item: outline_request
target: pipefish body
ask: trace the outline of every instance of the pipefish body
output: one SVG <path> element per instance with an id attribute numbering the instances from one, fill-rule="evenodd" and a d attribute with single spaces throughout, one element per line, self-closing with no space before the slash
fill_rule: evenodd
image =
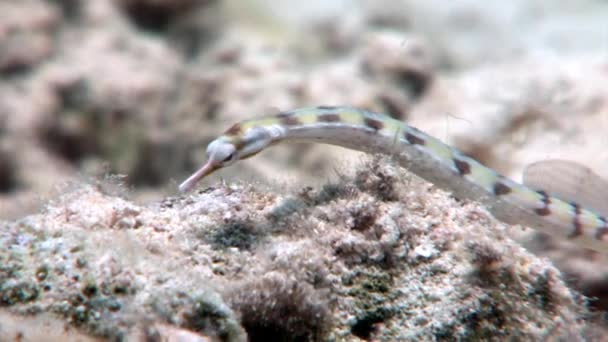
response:
<path id="1" fill-rule="evenodd" d="M 508 224 L 522 224 L 553 235 L 562 236 L 583 247 L 608 253 L 608 224 L 606 218 L 581 204 L 554 196 L 546 189 L 533 188 L 516 182 L 503 176 L 436 138 L 402 122 L 385 115 L 350 107 L 319 106 L 288 111 L 274 116 L 240 122 L 235 124 L 222 135 L 211 142 L 207 148 L 208 161 L 178 187 L 183 192 L 191 190 L 199 180 L 217 170 L 231 165 L 237 161 L 253 156 L 269 146 L 282 142 L 314 142 L 336 145 L 359 151 L 391 155 L 399 164 L 417 175 L 441 188 L 451 191 L 456 197 L 482 202 L 496 218 Z"/>

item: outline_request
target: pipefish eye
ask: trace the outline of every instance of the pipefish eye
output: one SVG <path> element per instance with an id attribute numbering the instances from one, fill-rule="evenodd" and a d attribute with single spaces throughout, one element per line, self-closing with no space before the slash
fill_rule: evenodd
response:
<path id="1" fill-rule="evenodd" d="M 235 151 L 231 153 L 221 161 L 224 163 L 228 162 L 232 160 L 233 160 L 236 154 Z"/>

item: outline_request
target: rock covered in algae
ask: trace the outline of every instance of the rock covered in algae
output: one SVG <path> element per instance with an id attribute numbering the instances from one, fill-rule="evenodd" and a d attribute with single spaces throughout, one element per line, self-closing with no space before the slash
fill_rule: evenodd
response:
<path id="1" fill-rule="evenodd" d="M 148 204 L 136 204 L 100 186 L 80 184 L 67 186 L 63 194 L 50 201 L 40 213 L 3 224 L 0 233 L 0 302 L 3 314 L 26 320 L 41 317 L 67 327 L 62 334 L 82 334 L 100 339 L 127 339 L 184 334 L 215 341 L 330 341 L 494 339 L 536 340 L 550 338 L 582 338 L 592 336 L 584 321 L 589 314 L 582 297 L 565 286 L 558 271 L 548 262 L 531 255 L 505 235 L 506 227 L 490 217 L 486 210 L 473 203 L 459 201 L 397 167 L 390 159 L 376 158 L 363 164 L 358 170 L 322 187 L 275 191 L 247 184 L 217 184 L 193 193 Z M 19 325 L 8 328 L 2 323 L 0 333 L 19 332 Z"/>

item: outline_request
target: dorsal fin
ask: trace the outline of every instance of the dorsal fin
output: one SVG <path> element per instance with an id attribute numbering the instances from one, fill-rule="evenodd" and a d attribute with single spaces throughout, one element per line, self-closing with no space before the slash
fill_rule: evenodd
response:
<path id="1" fill-rule="evenodd" d="M 570 201 L 575 202 L 603 216 L 608 216 L 608 181 L 603 179 L 589 168 L 576 162 L 556 159 L 538 161 L 531 164 L 526 167 L 523 174 L 523 183 L 530 188 L 537 190 L 543 190 L 565 201 Z"/>

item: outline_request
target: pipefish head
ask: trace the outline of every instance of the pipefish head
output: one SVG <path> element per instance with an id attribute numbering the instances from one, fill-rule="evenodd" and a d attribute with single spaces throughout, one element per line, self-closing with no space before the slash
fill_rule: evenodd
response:
<path id="1" fill-rule="evenodd" d="M 186 180 L 180 184 L 179 189 L 182 192 L 190 191 L 199 181 L 217 170 L 231 165 L 240 160 L 253 156 L 271 144 L 274 141 L 272 132 L 263 126 L 254 126 L 242 131 L 240 124 L 236 124 L 223 135 L 210 142 L 206 149 L 207 159 L 206 163 L 202 166 Z"/>

